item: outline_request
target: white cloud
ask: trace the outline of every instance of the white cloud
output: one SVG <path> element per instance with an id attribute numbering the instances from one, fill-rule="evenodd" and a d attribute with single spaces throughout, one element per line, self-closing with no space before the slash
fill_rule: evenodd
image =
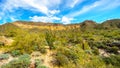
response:
<path id="1" fill-rule="evenodd" d="M 59 13 L 61 11 L 59 10 L 54 10 L 50 11 L 50 15 L 51 14 L 53 15 Z"/>
<path id="2" fill-rule="evenodd" d="M 64 24 L 70 24 L 72 20 L 75 20 L 72 18 L 68 18 L 70 17 L 63 16 L 61 22 Z"/>
<path id="3" fill-rule="evenodd" d="M 120 6 L 120 0 L 113 0 L 115 1 L 107 0 L 99 0 L 97 1 L 96 1 L 93 3 L 92 4 L 83 6 L 83 8 L 74 12 L 68 14 L 65 16 L 71 17 L 75 17 L 85 13 L 89 11 L 98 9 L 99 10 L 103 10 L 103 8 L 105 12 L 105 9 L 112 9 L 117 7 Z"/>
<path id="4" fill-rule="evenodd" d="M 24 0 L 24 1 L 29 7 L 34 9 L 35 10 L 39 11 L 47 15 L 50 13 L 47 11 L 49 11 L 45 3 L 44 2 L 40 4 L 40 3 L 34 0 Z M 38 5 L 38 3 L 39 3 L 39 4 Z"/>
<path id="5" fill-rule="evenodd" d="M 77 5 L 85 1 L 86 0 L 66 0 L 66 4 L 65 7 L 68 7 L 73 8 Z"/>
<path id="6" fill-rule="evenodd" d="M 2 17 L 0 17 L 0 20 L 2 20 Z"/>
<path id="7" fill-rule="evenodd" d="M 17 21 L 17 19 L 16 18 L 11 16 L 10 19 L 13 21 Z"/>
<path id="8" fill-rule="evenodd" d="M 115 1 L 110 1 L 106 4 L 104 6 L 106 7 L 103 8 L 101 8 L 101 10 L 105 10 L 112 9 L 116 8 L 120 6 L 120 0 L 113 0 Z M 106 5 L 107 5 L 108 6 L 106 6 Z"/>
<path id="9" fill-rule="evenodd" d="M 60 18 L 53 16 L 48 16 L 50 17 L 44 16 L 32 16 L 34 17 L 30 17 L 31 21 L 40 22 L 54 22 L 56 20 L 60 20 Z"/>
<path id="10" fill-rule="evenodd" d="M 64 24 L 70 24 L 72 20 L 73 20 L 75 19 L 64 16 L 61 18 L 54 16 L 35 16 L 31 17 L 28 17 L 32 20 L 31 21 L 39 22 L 43 22 L 48 23 L 49 22 L 53 23 L 55 21 L 60 21 Z"/>
<path id="11" fill-rule="evenodd" d="M 29 10 L 42 12 L 43 14 L 50 15 L 52 11 L 52 14 L 54 12 L 54 15 L 55 13 L 54 11 L 55 11 L 55 9 L 57 6 L 58 5 L 61 3 L 61 0 L 53 0 L 55 1 L 51 0 L 21 0 L 17 1 L 19 0 L 15 0 L 9 1 L 11 0 L 6 0 L 5 3 L 2 4 L 3 8 L 2 10 L 4 11 L 8 11 L 13 12 L 15 8 L 16 9 L 19 8 L 28 9 Z M 53 8 L 54 6 L 54 10 L 53 10 L 50 9 Z"/>
<path id="12" fill-rule="evenodd" d="M 83 5 L 83 7 L 81 6 L 82 8 L 77 7 L 78 8 L 80 8 L 74 12 L 68 13 L 69 14 L 65 15 L 61 18 L 56 17 L 55 15 L 61 12 L 63 10 L 61 10 L 62 8 L 61 7 L 69 8 L 68 7 L 73 9 L 73 12 L 75 7 L 76 9 L 76 4 L 77 5 L 83 3 L 84 1 L 88 1 L 86 0 L 11 0 L 13 1 L 9 0 L 5 0 L 5 2 L 0 4 L 0 17 L 1 15 L 0 19 L 3 19 L 4 22 L 5 20 L 9 19 L 13 21 L 17 19 L 19 17 L 21 16 L 19 16 L 14 14 L 13 16 L 11 13 L 15 13 L 15 10 L 21 8 L 26 10 L 30 10 L 32 12 L 37 12 L 45 14 L 45 16 L 36 16 L 30 17 L 33 21 L 37 21 L 50 22 L 54 22 L 54 20 L 61 20 L 61 23 L 62 21 L 65 25 L 66 24 L 70 23 L 73 19 L 73 18 L 78 16 L 87 12 L 91 12 L 92 9 L 93 11 L 97 9 L 98 10 L 103 10 L 101 11 L 108 9 L 112 9 L 117 7 L 120 6 L 120 0 L 113 0 L 115 1 L 107 0 L 96 0 L 92 3 L 87 5 Z M 62 6 L 59 5 L 64 5 Z M 67 10 L 66 8 L 65 10 Z"/>
<path id="13" fill-rule="evenodd" d="M 76 5 L 81 3 L 86 0 L 72 0 L 70 6 L 72 8 Z"/>
<path id="14" fill-rule="evenodd" d="M 68 16 L 71 16 L 74 17 L 82 14 L 89 11 L 89 10 L 92 10 L 94 8 L 98 6 L 101 5 L 102 2 L 101 2 L 101 0 L 100 1 L 97 1 L 90 5 L 84 6 L 82 9 L 76 11 L 76 12 L 68 14 Z M 103 0 L 102 0 L 103 1 Z"/>
<path id="15" fill-rule="evenodd" d="M 0 4 L 0 8 L 1 12 L 0 10 L 0 16 L 3 17 L 3 21 L 5 21 L 9 19 L 13 21 L 17 19 L 18 18 L 19 18 L 18 14 L 16 15 L 11 13 L 17 13 L 15 11 L 17 10 L 15 9 L 20 9 L 21 8 L 27 10 L 29 10 L 33 12 L 42 13 L 46 15 L 46 17 L 50 16 L 54 16 L 56 14 L 60 12 L 60 10 L 56 10 L 56 9 L 59 5 L 61 2 L 61 0 L 53 0 L 55 1 L 51 0 L 15 0 L 9 1 L 11 0 L 5 0 L 4 3 Z M 5 17 L 7 18 L 4 18 Z M 15 18 L 12 18 L 13 17 Z"/>

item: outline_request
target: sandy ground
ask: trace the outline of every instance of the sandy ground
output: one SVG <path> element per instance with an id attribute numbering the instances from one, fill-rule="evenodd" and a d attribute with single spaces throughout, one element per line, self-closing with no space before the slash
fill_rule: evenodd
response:
<path id="1" fill-rule="evenodd" d="M 103 49 L 99 49 L 100 56 L 102 56 L 109 57 L 110 55 L 111 54 L 107 52 Z"/>
<path id="2" fill-rule="evenodd" d="M 11 38 L 7 38 L 4 36 L 0 36 L 0 41 L 5 43 L 5 45 L 11 45 L 14 40 Z"/>
<path id="3" fill-rule="evenodd" d="M 36 52 L 32 53 L 31 62 L 32 60 L 33 64 L 35 59 L 39 59 L 43 61 L 43 64 L 41 64 L 50 68 L 54 68 L 53 67 L 50 62 L 53 60 L 52 54 L 54 53 L 48 49 L 46 49 L 47 53 L 45 54 L 40 54 L 40 52 Z"/>
<path id="4" fill-rule="evenodd" d="M 9 55 L 9 59 L 4 60 L 0 60 L 0 66 L 4 64 L 6 64 L 10 62 L 11 60 L 16 59 L 18 58 L 16 57 L 17 58 L 10 56 L 12 55 Z"/>

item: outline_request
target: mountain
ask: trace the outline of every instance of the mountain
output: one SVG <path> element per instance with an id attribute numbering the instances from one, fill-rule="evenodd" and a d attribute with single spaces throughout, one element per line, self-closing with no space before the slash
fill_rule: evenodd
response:
<path id="1" fill-rule="evenodd" d="M 104 22 L 101 24 L 102 28 L 108 28 L 106 29 L 116 28 L 120 28 L 120 19 L 110 19 L 112 20 L 108 20 Z"/>
<path id="2" fill-rule="evenodd" d="M 5 23 L 7 24 L 0 25 L 0 32 L 3 32 L 7 30 L 8 31 L 15 30 L 13 29 L 17 29 L 20 28 L 12 23 Z"/>
<path id="3" fill-rule="evenodd" d="M 12 23 L 8 23 L 1 25 L 0 26 L 0 30 L 3 31 L 3 27 L 7 27 L 9 30 L 12 26 L 15 30 L 15 28 L 23 28 L 27 29 L 25 28 L 30 29 L 36 28 L 39 29 L 45 29 L 56 30 L 60 30 L 73 29 L 77 28 L 84 29 L 89 29 L 87 30 L 92 29 L 109 29 L 120 28 L 120 19 L 112 19 L 110 20 L 104 21 L 103 23 L 99 24 L 91 20 L 87 20 L 78 24 L 70 24 L 66 25 L 57 23 L 49 23 L 39 22 L 35 22 L 21 21 L 16 21 Z"/>
<path id="4" fill-rule="evenodd" d="M 77 24 L 70 24 L 66 25 L 58 23 L 50 23 L 36 22 L 31 22 L 22 21 L 18 21 L 11 23 L 19 27 L 30 29 L 35 28 L 40 29 L 44 29 L 57 30 L 64 30 L 74 28 L 72 29 L 76 28 L 80 28 L 81 27 Z"/>
<path id="5" fill-rule="evenodd" d="M 84 29 L 92 29 L 97 27 L 95 26 L 99 25 L 95 22 L 90 20 L 87 20 L 81 23 L 80 24 L 81 28 Z"/>

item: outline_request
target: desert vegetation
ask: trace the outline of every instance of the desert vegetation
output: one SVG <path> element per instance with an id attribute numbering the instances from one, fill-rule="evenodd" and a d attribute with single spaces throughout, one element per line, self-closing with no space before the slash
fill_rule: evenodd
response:
<path id="1" fill-rule="evenodd" d="M 51 23 L 49 24 L 29 22 L 22 22 L 22 21 L 0 25 L 0 67 L 3 68 L 119 68 L 120 66 L 120 21 L 119 19 L 116 19 L 112 20 L 106 21 L 101 24 L 98 24 L 93 21 L 85 21 L 79 24 L 71 24 L 67 25 L 59 24 L 53 24 Z M 10 41 L 9 42 L 9 44 L 7 44 L 6 40 Z M 22 26 L 18 26 L 19 23 Z M 9 40 L 11 39 L 12 41 Z M 5 63 L 2 62 L 7 62 Z M 16 24 L 17 22 L 17 26 Z M 45 25 L 45 29 L 44 27 Z"/>

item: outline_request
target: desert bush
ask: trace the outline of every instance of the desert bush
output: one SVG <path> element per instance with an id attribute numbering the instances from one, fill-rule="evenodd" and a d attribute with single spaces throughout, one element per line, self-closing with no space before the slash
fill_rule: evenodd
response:
<path id="1" fill-rule="evenodd" d="M 47 67 L 43 65 L 42 66 L 42 61 L 39 59 L 35 59 L 36 68 L 49 68 Z"/>
<path id="2" fill-rule="evenodd" d="M 27 54 L 25 54 L 20 56 L 17 58 L 19 59 L 15 59 L 6 64 L 1 66 L 1 68 L 28 68 L 30 64 L 30 56 Z"/>
<path id="3" fill-rule="evenodd" d="M 35 68 L 47 68 L 49 67 L 43 66 L 38 66 Z"/>
<path id="4" fill-rule="evenodd" d="M 69 60 L 65 55 L 61 54 L 57 54 L 55 57 L 55 58 L 52 62 L 54 65 L 61 66 L 67 65 L 69 62 Z"/>
<path id="5" fill-rule="evenodd" d="M 115 68 L 119 68 L 120 66 L 120 55 L 112 55 L 109 57 L 103 57 L 103 60 L 107 65 L 112 64 Z"/>
<path id="6" fill-rule="evenodd" d="M 97 47 L 93 47 L 93 52 L 95 55 L 99 55 L 99 51 Z"/>
<path id="7" fill-rule="evenodd" d="M 106 68 L 106 65 L 105 64 L 100 57 L 93 56 L 89 62 L 85 62 L 87 63 L 83 65 L 83 68 Z"/>
<path id="8" fill-rule="evenodd" d="M 46 32 L 45 37 L 47 43 L 50 48 L 50 49 L 54 49 L 53 41 L 54 42 L 55 41 L 54 34 L 51 32 Z"/>
<path id="9" fill-rule="evenodd" d="M 0 47 L 5 45 L 3 41 L 2 43 L 0 40 Z"/>
<path id="10" fill-rule="evenodd" d="M 16 36 L 16 32 L 15 31 L 11 31 L 9 32 L 4 36 L 9 37 L 15 37 Z"/>
<path id="11" fill-rule="evenodd" d="M 44 48 L 42 48 L 41 47 L 40 52 L 43 54 L 47 53 L 46 49 Z"/>
<path id="12" fill-rule="evenodd" d="M 11 50 L 11 55 L 14 57 L 16 57 L 20 55 L 21 54 L 19 50 L 13 50 L 12 52 Z"/>
<path id="13" fill-rule="evenodd" d="M 79 61 L 79 53 L 80 55 L 79 47 L 74 47 L 69 49 L 64 47 L 59 47 L 56 54 L 58 57 L 59 59 L 61 55 L 61 57 L 66 57 L 65 59 L 69 62 L 72 62 L 72 64 L 76 64 L 77 62 L 78 59 Z M 59 61 L 61 61 L 60 59 Z M 55 58 L 56 58 L 56 57 L 55 56 Z M 61 59 L 62 59 L 63 58 L 61 58 Z"/>
<path id="14" fill-rule="evenodd" d="M 9 54 L 0 54 L 0 58 L 1 60 L 8 59 L 9 59 Z"/>
<path id="15" fill-rule="evenodd" d="M 114 46 L 112 47 L 107 47 L 106 51 L 107 49 L 107 53 L 108 52 L 117 54 L 119 49 L 118 47 Z"/>
<path id="16" fill-rule="evenodd" d="M 12 44 L 13 48 L 12 50 L 19 50 L 21 54 L 22 52 L 22 54 L 25 53 L 29 53 L 29 54 L 33 52 L 33 51 L 37 51 L 42 49 L 42 46 L 44 49 L 44 45 L 43 38 L 39 37 L 39 34 L 32 33 L 30 34 L 26 33 L 24 37 L 24 35 L 17 36 L 15 39 L 14 43 Z"/>

